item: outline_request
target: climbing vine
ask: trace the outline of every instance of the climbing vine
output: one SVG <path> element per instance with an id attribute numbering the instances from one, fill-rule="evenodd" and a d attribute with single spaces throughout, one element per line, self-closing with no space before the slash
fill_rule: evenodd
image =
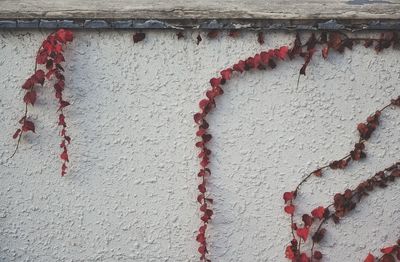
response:
<path id="1" fill-rule="evenodd" d="M 35 125 L 29 115 L 29 108 L 35 104 L 37 97 L 37 88 L 43 87 L 46 80 L 49 81 L 54 79 L 53 85 L 55 92 L 55 97 L 59 103 L 57 111 L 58 115 L 58 125 L 62 127 L 60 133 L 61 139 L 60 147 L 62 150 L 60 157 L 62 161 L 61 172 L 62 177 L 66 174 L 67 167 L 66 163 L 69 161 L 67 145 L 71 143 L 71 139 L 67 134 L 67 126 L 63 109 L 71 104 L 63 98 L 63 92 L 65 85 L 64 69 L 62 65 L 65 60 L 63 53 L 63 49 L 66 44 L 73 41 L 73 33 L 68 30 L 61 29 L 48 35 L 39 48 L 36 55 L 34 70 L 33 74 L 26 80 L 22 87 L 26 91 L 23 100 L 25 104 L 25 109 L 24 114 L 19 121 L 20 126 L 14 133 L 13 138 L 18 140 L 14 151 L 10 158 L 14 157 L 18 150 L 23 134 L 29 132 L 36 133 Z M 37 69 L 40 65 L 44 69 Z"/>
<path id="2" fill-rule="evenodd" d="M 200 111 L 194 115 L 194 120 L 198 127 L 196 134 L 199 139 L 195 146 L 199 149 L 200 169 L 197 175 L 199 179 L 197 200 L 200 205 L 201 222 L 196 239 L 199 244 L 198 251 L 200 255 L 200 261 L 210 262 L 206 234 L 208 225 L 213 215 L 212 207 L 213 201 L 207 189 L 207 182 L 211 172 L 209 165 L 212 151 L 207 147 L 212 137 L 208 130 L 207 116 L 216 106 L 216 99 L 224 93 L 222 86 L 234 76 L 239 75 L 247 71 L 256 69 L 264 71 L 274 69 L 280 60 L 291 60 L 302 56 L 304 62 L 299 72 L 299 77 L 306 74 L 306 69 L 316 52 L 317 46 L 321 46 L 321 54 L 324 59 L 328 58 L 330 52 L 334 51 L 342 53 L 347 49 L 351 50 L 355 44 L 363 43 L 366 48 L 373 47 L 376 53 L 390 47 L 398 48 L 400 42 L 396 33 L 382 33 L 379 38 L 351 38 L 340 32 L 323 32 L 318 37 L 313 32 L 304 45 L 298 33 L 291 48 L 284 46 L 259 53 L 252 57 L 240 61 L 232 66 L 221 71 L 219 76 L 210 80 L 211 88 L 206 91 L 206 97 L 199 102 Z M 294 221 L 295 208 L 294 201 L 299 192 L 300 186 L 312 176 L 321 177 L 324 169 L 344 169 L 352 162 L 366 158 L 365 145 L 378 126 L 382 112 L 388 109 L 400 106 L 400 96 L 370 116 L 365 123 L 360 123 L 357 127 L 360 137 L 353 149 L 345 156 L 311 172 L 299 183 L 295 190 L 289 192 L 285 192 L 283 196 L 285 203 L 284 211 L 290 215 L 290 225 L 292 238 L 284 256 L 294 262 L 307 262 L 321 260 L 323 256 L 321 252 L 315 249 L 315 244 L 322 240 L 326 231 L 323 225 L 330 219 L 337 223 L 341 218 L 355 207 L 358 202 L 376 187 L 385 187 L 400 176 L 400 166 L 399 162 L 379 172 L 353 190 L 349 189 L 342 194 L 336 194 L 333 203 L 326 207 L 318 207 L 311 211 L 311 215 L 307 214 L 302 215 L 303 226 L 298 226 Z M 366 262 L 381 261 L 395 261 L 393 255 L 397 254 L 399 261 L 399 245 L 382 249 L 383 257 L 377 258 L 370 253 L 365 260 Z M 309 238 L 311 225 L 316 221 L 320 222 L 311 238 L 312 246 L 309 254 L 300 248 Z M 264 37 L 259 35 L 260 40 Z"/>

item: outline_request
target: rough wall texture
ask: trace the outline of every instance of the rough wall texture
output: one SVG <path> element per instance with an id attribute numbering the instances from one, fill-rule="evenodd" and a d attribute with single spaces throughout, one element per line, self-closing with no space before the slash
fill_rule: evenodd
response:
<path id="1" fill-rule="evenodd" d="M 173 31 L 148 32 L 145 41 L 134 45 L 131 38 L 132 32 L 110 31 L 80 31 L 66 53 L 66 95 L 73 104 L 66 112 L 73 142 L 70 148 L 71 168 L 67 177 L 59 177 L 59 142 L 55 99 L 50 88 L 40 91 L 37 106 L 30 112 L 37 124 L 37 134 L 26 137 L 21 144 L 19 153 L 9 162 L 5 162 L 15 145 L 11 138 L 23 109 L 21 84 L 32 71 L 34 55 L 39 44 L 48 32 L 1 31 L 0 36 L 0 131 L 0 261 L 197 261 L 195 236 L 199 221 L 196 200 L 196 172 L 198 165 L 196 157 L 193 115 L 210 79 L 220 70 L 233 63 L 265 49 L 291 43 L 294 36 L 282 33 L 268 33 L 265 45 L 261 46 L 254 40 L 254 33 L 246 33 L 237 39 L 224 37 L 195 44 L 196 31 L 187 35 L 187 39 L 178 41 Z M 209 187 L 215 200 L 215 217 L 211 226 L 210 247 L 213 261 L 283 261 L 284 247 L 290 238 L 288 217 L 282 213 L 282 192 L 293 188 L 306 172 L 349 151 L 357 138 L 355 124 L 400 93 L 399 52 L 388 50 L 378 55 L 362 47 L 358 47 L 344 55 L 332 54 L 326 62 L 316 57 L 309 67 L 307 76 L 301 79 L 299 89 L 295 88 L 301 61 L 282 63 L 273 72 L 251 72 L 229 83 L 210 120 L 213 134 L 213 176 Z M 339 225 L 331 225 L 327 239 L 322 243 L 321 252 L 331 255 L 324 261 L 360 261 L 368 252 L 395 241 L 400 230 L 399 183 L 385 190 L 379 190 L 361 203 L 354 212 Z M 300 202 L 306 203 L 301 210 L 308 211 L 318 204 L 327 205 L 334 194 L 356 184 L 399 159 L 400 110 L 384 113 L 382 125 L 368 144 L 368 160 L 354 165 L 346 171 L 328 172 L 325 178 L 312 180 L 304 186 Z"/>

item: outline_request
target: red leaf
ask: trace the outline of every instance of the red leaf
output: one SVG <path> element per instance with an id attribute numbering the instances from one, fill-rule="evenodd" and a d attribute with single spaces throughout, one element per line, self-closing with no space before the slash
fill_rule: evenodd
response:
<path id="1" fill-rule="evenodd" d="M 31 131 L 34 133 L 35 133 L 35 127 L 33 122 L 26 120 L 24 120 L 23 123 L 22 128 L 22 132 L 26 132 Z"/>
<path id="2" fill-rule="evenodd" d="M 281 46 L 283 47 L 279 47 L 281 48 L 275 53 L 277 57 L 278 57 L 282 60 L 284 60 L 284 59 L 287 55 L 289 50 L 287 46 Z"/>
<path id="3" fill-rule="evenodd" d="M 198 250 L 200 254 L 204 255 L 206 252 L 206 246 L 203 245 L 199 247 Z"/>
<path id="4" fill-rule="evenodd" d="M 302 253 L 300 257 L 300 258 L 299 262 L 310 262 L 310 258 L 305 254 L 307 253 Z"/>
<path id="5" fill-rule="evenodd" d="M 13 136 L 13 139 L 16 139 L 20 134 L 22 130 L 21 129 L 17 129 Z"/>
<path id="6" fill-rule="evenodd" d="M 41 50 L 38 54 L 36 58 L 37 65 L 38 64 L 45 64 L 47 62 L 48 52 L 45 50 Z"/>
<path id="7" fill-rule="evenodd" d="M 184 33 L 182 31 L 178 31 L 180 32 L 176 33 L 178 39 L 184 38 Z"/>
<path id="8" fill-rule="evenodd" d="M 210 78 L 210 83 L 212 87 L 216 87 L 220 85 L 221 83 L 221 78 L 212 78 L 211 80 Z"/>
<path id="9" fill-rule="evenodd" d="M 202 194 L 200 195 L 198 195 L 197 200 L 200 204 L 202 204 L 204 197 L 204 195 Z"/>
<path id="10" fill-rule="evenodd" d="M 239 36 L 240 35 L 240 31 L 238 30 L 230 30 L 228 35 L 229 37 L 233 37 L 234 38 Z"/>
<path id="11" fill-rule="evenodd" d="M 34 104 L 36 100 L 37 94 L 36 96 L 36 91 L 32 90 L 33 91 L 28 91 L 25 95 L 23 99 L 23 100 L 26 104 L 30 104 L 34 105 Z"/>
<path id="12" fill-rule="evenodd" d="M 301 42 L 299 32 L 298 34 L 297 32 L 296 37 L 293 48 L 290 50 L 288 54 L 289 54 L 290 59 L 292 59 L 297 55 L 301 53 L 302 53 L 302 44 Z"/>
<path id="13" fill-rule="evenodd" d="M 65 120 L 65 116 L 62 114 L 60 114 L 59 117 L 59 121 L 58 125 L 65 126 L 66 125 Z"/>
<path id="14" fill-rule="evenodd" d="M 383 262 L 395 262 L 395 261 L 394 257 L 390 254 L 385 254 L 381 259 L 380 261 Z"/>
<path id="15" fill-rule="evenodd" d="M 199 113 L 196 113 L 194 116 L 194 120 L 196 124 L 200 124 L 200 123 L 203 118 L 203 114 Z"/>
<path id="16" fill-rule="evenodd" d="M 289 259 L 294 259 L 295 257 L 295 255 L 292 249 L 292 246 L 287 246 L 289 247 L 286 247 L 285 253 L 285 257 Z"/>
<path id="17" fill-rule="evenodd" d="M 219 33 L 218 30 L 212 30 L 210 31 L 209 31 L 207 35 L 209 37 L 207 38 L 213 39 L 217 37 Z"/>
<path id="18" fill-rule="evenodd" d="M 29 79 L 28 78 L 22 86 L 22 88 L 27 90 L 31 89 L 34 85 L 35 84 L 34 79 L 30 78 Z"/>
<path id="19" fill-rule="evenodd" d="M 333 32 L 329 34 L 328 46 L 336 50 L 338 50 L 342 42 L 340 33 L 334 32 Z"/>
<path id="20" fill-rule="evenodd" d="M 324 47 L 326 48 L 323 48 L 321 52 L 322 52 L 322 55 L 324 59 L 327 59 L 328 57 L 329 51 L 329 47 Z"/>
<path id="21" fill-rule="evenodd" d="M 322 175 L 322 170 L 320 169 L 318 169 L 314 171 L 313 174 L 314 175 L 318 177 L 321 177 Z"/>
<path id="22" fill-rule="evenodd" d="M 227 68 L 229 69 L 222 70 L 220 73 L 223 78 L 223 79 L 228 80 L 230 80 L 232 72 L 232 69 L 231 68 Z"/>
<path id="23" fill-rule="evenodd" d="M 258 32 L 257 36 L 257 40 L 260 45 L 263 45 L 265 43 L 264 38 L 264 33 L 262 32 Z"/>
<path id="24" fill-rule="evenodd" d="M 233 70 L 237 71 L 241 73 L 245 70 L 245 65 L 246 65 L 244 61 L 242 60 L 241 59 L 238 63 L 233 66 Z"/>
<path id="25" fill-rule="evenodd" d="M 72 42 L 73 40 L 73 33 L 71 31 L 63 29 L 61 29 L 56 32 L 56 35 L 60 41 L 64 43 L 68 42 Z"/>
<path id="26" fill-rule="evenodd" d="M 206 192 L 206 188 L 204 184 L 200 184 L 199 186 L 198 184 L 198 189 L 201 193 L 205 193 Z"/>
<path id="27" fill-rule="evenodd" d="M 283 194 L 283 198 L 285 202 L 285 204 L 289 201 L 294 199 L 294 193 L 292 192 L 286 192 Z"/>
<path id="28" fill-rule="evenodd" d="M 303 221 L 305 226 L 308 227 L 310 227 L 311 226 L 313 222 L 313 218 L 309 215 L 308 214 L 304 214 L 302 217 L 302 221 Z"/>
<path id="29" fill-rule="evenodd" d="M 197 39 L 197 45 L 199 45 L 199 44 L 202 40 L 202 38 L 200 34 L 198 34 Z"/>
<path id="30" fill-rule="evenodd" d="M 45 80 L 45 72 L 42 70 L 37 70 L 34 75 L 35 82 L 41 84 L 42 86 Z"/>
<path id="31" fill-rule="evenodd" d="M 207 222 L 208 222 L 209 219 L 210 221 L 210 217 L 206 215 L 203 215 L 201 218 L 202 221 Z"/>
<path id="32" fill-rule="evenodd" d="M 207 130 L 199 128 L 199 130 L 195 133 L 197 134 L 195 135 L 200 137 L 204 135 L 206 131 Z"/>
<path id="33" fill-rule="evenodd" d="M 58 111 L 61 110 L 66 107 L 70 105 L 70 103 L 66 101 L 62 101 L 64 100 L 60 101 L 60 105 Z"/>
<path id="34" fill-rule="evenodd" d="M 307 240 L 309 233 L 309 228 L 305 227 L 303 228 L 299 228 L 296 230 L 296 234 L 300 237 L 305 241 Z"/>
<path id="35" fill-rule="evenodd" d="M 393 246 L 389 247 L 383 248 L 382 247 L 381 252 L 385 254 L 389 254 L 393 252 L 396 246 Z"/>
<path id="36" fill-rule="evenodd" d="M 65 148 L 64 151 L 61 153 L 60 158 L 64 161 L 68 162 L 69 161 L 68 154 L 67 150 Z"/>
<path id="37" fill-rule="evenodd" d="M 205 243 L 205 238 L 204 234 L 201 234 L 201 233 L 197 235 L 196 240 L 196 241 L 201 243 Z"/>
<path id="38" fill-rule="evenodd" d="M 321 252 L 319 251 L 315 251 L 313 255 L 313 259 L 314 258 L 318 260 L 321 260 L 323 256 Z"/>
<path id="39" fill-rule="evenodd" d="M 293 205 L 287 205 L 286 207 L 285 205 L 284 211 L 289 214 L 292 215 L 293 215 L 295 210 L 295 206 Z"/>
<path id="40" fill-rule="evenodd" d="M 375 258 L 370 252 L 366 258 L 365 258 L 364 262 L 375 262 Z"/>
<path id="41" fill-rule="evenodd" d="M 324 216 L 325 212 L 325 208 L 321 206 L 320 206 L 316 208 L 311 212 L 312 216 L 317 218 L 322 219 Z"/>
<path id="42" fill-rule="evenodd" d="M 207 205 L 205 202 L 202 206 L 201 204 L 200 211 L 205 212 L 207 209 Z"/>
<path id="43" fill-rule="evenodd" d="M 139 32 L 138 32 L 133 35 L 133 39 L 134 43 L 137 43 L 143 41 L 145 38 L 145 33 Z"/>
<path id="44" fill-rule="evenodd" d="M 56 69 L 52 69 L 48 71 L 45 76 L 46 76 L 47 79 L 50 79 L 53 74 L 58 70 Z"/>
<path id="45" fill-rule="evenodd" d="M 199 228 L 199 233 L 203 233 L 203 235 L 206 231 L 207 227 L 207 225 L 204 225 Z"/>
<path id="46" fill-rule="evenodd" d="M 204 110 L 209 104 L 211 102 L 207 99 L 202 99 L 199 103 L 199 105 L 200 109 Z"/>

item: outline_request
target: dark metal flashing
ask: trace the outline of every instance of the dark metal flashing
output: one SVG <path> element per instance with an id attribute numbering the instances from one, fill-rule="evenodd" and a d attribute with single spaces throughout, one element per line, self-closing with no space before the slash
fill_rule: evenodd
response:
<path id="1" fill-rule="evenodd" d="M 225 19 L 215 20 L 146 20 L 142 19 L 136 20 L 81 20 L 77 19 L 73 20 L 56 20 L 34 19 L 32 20 L 0 20 L 0 28 L 7 29 L 55 29 L 60 28 L 83 29 L 175 29 L 179 30 L 188 29 L 197 29 L 210 30 L 214 29 L 225 30 L 241 29 L 260 30 L 341 30 L 354 31 L 377 30 L 400 30 L 400 20 L 394 20 L 313 20 L 265 20 L 243 19 L 223 20 Z"/>

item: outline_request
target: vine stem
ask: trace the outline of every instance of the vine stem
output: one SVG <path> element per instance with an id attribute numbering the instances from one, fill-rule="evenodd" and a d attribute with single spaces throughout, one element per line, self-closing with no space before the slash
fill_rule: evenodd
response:
<path id="1" fill-rule="evenodd" d="M 12 154 L 6 161 L 6 162 L 11 159 L 15 156 L 19 148 L 19 147 L 22 137 L 23 132 L 21 131 L 18 136 L 17 144 L 16 145 L 14 150 Z M 38 65 L 37 60 L 37 58 L 41 49 L 42 49 L 44 42 L 42 42 L 36 53 L 35 59 L 34 72 L 33 72 L 34 74 L 37 70 Z M 25 103 L 25 110 L 24 115 L 22 119 L 26 119 L 28 114 L 28 103 Z M 33 86 L 29 89 L 29 93 L 30 92 L 33 90 L 34 86 Z M 52 35 L 56 32 L 53 32 L 48 35 L 48 36 Z"/>

